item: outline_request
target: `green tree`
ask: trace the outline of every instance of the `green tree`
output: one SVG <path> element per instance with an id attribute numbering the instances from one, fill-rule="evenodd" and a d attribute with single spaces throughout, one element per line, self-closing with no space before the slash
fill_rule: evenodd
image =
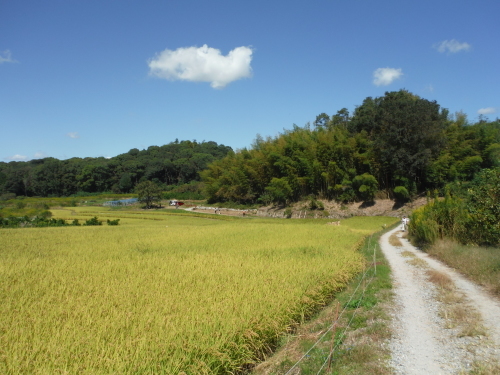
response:
<path id="1" fill-rule="evenodd" d="M 271 197 L 272 202 L 280 204 L 286 204 L 290 198 L 292 194 L 292 190 L 286 178 L 273 178 L 269 184 L 265 189 L 266 193 Z"/>
<path id="2" fill-rule="evenodd" d="M 348 128 L 349 120 L 350 122 L 349 111 L 345 108 L 340 109 L 342 110 L 337 111 L 337 112 L 332 118 L 330 122 L 329 126 L 337 127 L 340 126 L 344 128 Z"/>
<path id="3" fill-rule="evenodd" d="M 130 191 L 132 189 L 132 185 L 133 186 L 131 177 L 129 173 L 126 172 L 122 174 L 122 175 L 119 182 L 119 189 L 124 192 L 126 193 Z"/>
<path id="4" fill-rule="evenodd" d="M 364 175 L 359 175 L 354 178 L 352 183 L 353 187 L 357 190 L 357 193 L 360 198 L 365 201 L 373 201 L 375 194 L 378 189 L 378 183 L 375 177 L 367 173 L 362 174 Z"/>
<path id="5" fill-rule="evenodd" d="M 160 187 L 154 183 L 150 181 L 145 181 L 140 183 L 136 186 L 135 190 L 138 195 L 139 202 L 144 203 L 147 208 L 152 208 L 156 202 L 160 202 L 162 197 L 162 191 Z"/>
<path id="6" fill-rule="evenodd" d="M 316 116 L 316 120 L 314 122 L 314 126 L 317 128 L 326 128 L 326 127 L 330 120 L 330 116 L 325 113 L 321 113 L 320 115 Z"/>
<path id="7" fill-rule="evenodd" d="M 446 144 L 444 131 L 448 123 L 447 118 L 448 114 L 447 110 L 440 110 L 440 106 L 436 102 L 423 99 L 405 90 L 401 90 L 397 92 L 386 92 L 384 97 L 373 99 L 368 97 L 361 107 L 357 107 L 352 121 L 354 130 L 358 132 L 365 130 L 373 141 L 373 145 L 376 156 L 382 166 L 379 181 L 383 183 L 384 187 L 394 187 L 393 176 L 404 176 L 422 187 L 425 171 L 430 164 L 439 154 Z"/>

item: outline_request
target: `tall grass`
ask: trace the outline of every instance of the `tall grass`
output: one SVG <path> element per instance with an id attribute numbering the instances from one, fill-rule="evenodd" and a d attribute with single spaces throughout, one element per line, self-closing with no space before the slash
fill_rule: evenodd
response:
<path id="1" fill-rule="evenodd" d="M 448 239 L 442 239 L 425 249 L 428 253 L 440 259 L 454 268 L 465 274 L 473 280 L 484 286 L 494 294 L 500 295 L 500 249 L 491 247 L 468 246 L 459 244 L 455 241 Z"/>
<path id="2" fill-rule="evenodd" d="M 364 236 L 382 225 L 383 218 L 366 218 L 365 225 L 357 219 L 334 228 L 319 221 L 243 220 L 224 221 L 174 215 L 146 215 L 142 218 L 115 211 L 113 219 L 120 218 L 120 226 L 17 229 L 0 230 L 0 299 L 2 310 L 0 317 L 0 374 L 106 374 L 110 373 L 131 374 L 219 374 L 237 372 L 257 361 L 277 343 L 281 333 L 304 319 L 329 300 L 351 277 L 363 268 L 363 260 L 357 249 Z M 83 208 L 73 211 L 54 211 L 55 216 L 102 215 L 108 211 L 83 212 Z"/>

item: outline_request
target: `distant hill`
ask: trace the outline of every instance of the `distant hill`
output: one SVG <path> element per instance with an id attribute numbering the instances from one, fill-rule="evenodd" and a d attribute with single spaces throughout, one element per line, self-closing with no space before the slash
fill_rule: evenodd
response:
<path id="1" fill-rule="evenodd" d="M 214 142 L 176 141 L 162 146 L 151 146 L 144 150 L 132 149 L 128 152 L 109 159 L 101 157 L 97 158 L 73 158 L 65 160 L 60 160 L 53 158 L 47 158 L 21 162 L 0 163 L 0 194 L 8 193 L 25 196 L 68 196 L 79 192 L 96 193 L 105 192 L 126 193 L 131 192 L 136 184 L 142 181 L 151 180 L 165 187 L 169 185 L 180 185 L 190 182 L 200 180 L 199 172 L 206 168 L 208 164 L 224 157 L 233 152 L 231 147 Z"/>

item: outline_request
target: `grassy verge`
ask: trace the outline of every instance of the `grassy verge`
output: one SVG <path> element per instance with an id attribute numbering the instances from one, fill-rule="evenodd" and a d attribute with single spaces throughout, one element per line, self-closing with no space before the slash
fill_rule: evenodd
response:
<path id="1" fill-rule="evenodd" d="M 445 239 L 439 240 L 433 245 L 425 249 L 427 253 L 441 260 L 452 267 L 458 270 L 476 282 L 484 286 L 495 295 L 500 296 L 500 248 L 469 246 L 459 244 L 451 240 Z"/>
<path id="2" fill-rule="evenodd" d="M 272 357 L 254 369 L 253 375 L 294 374 L 316 374 L 320 371 L 326 374 L 391 374 L 391 369 L 386 365 L 389 353 L 383 344 L 392 335 L 388 325 L 390 319 L 385 312 L 386 304 L 390 302 L 392 294 L 391 289 L 390 269 L 378 246 L 378 238 L 383 232 L 379 232 L 366 240 L 361 250 L 366 262 L 365 271 L 352 280 L 346 288 L 336 296 L 333 302 L 314 319 L 300 327 L 294 332 L 282 338 L 280 350 Z"/>

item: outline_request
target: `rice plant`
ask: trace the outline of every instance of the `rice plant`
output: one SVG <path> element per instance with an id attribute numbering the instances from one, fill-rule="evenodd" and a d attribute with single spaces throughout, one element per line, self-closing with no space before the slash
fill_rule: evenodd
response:
<path id="1" fill-rule="evenodd" d="M 222 221 L 190 216 L 113 213 L 105 217 L 103 210 L 88 212 L 81 210 L 52 210 L 55 216 L 75 220 L 96 216 L 121 221 L 119 226 L 85 226 L 7 229 L 0 229 L 0 298 L 2 309 L 0 317 L 0 374 L 111 374 L 222 374 L 239 372 L 257 362 L 276 345 L 282 333 L 291 329 L 320 308 L 357 273 L 365 266 L 357 249 L 364 236 L 380 228 L 383 218 L 366 218 L 343 221 L 341 226 L 331 227 L 320 221 L 263 219 Z"/>

